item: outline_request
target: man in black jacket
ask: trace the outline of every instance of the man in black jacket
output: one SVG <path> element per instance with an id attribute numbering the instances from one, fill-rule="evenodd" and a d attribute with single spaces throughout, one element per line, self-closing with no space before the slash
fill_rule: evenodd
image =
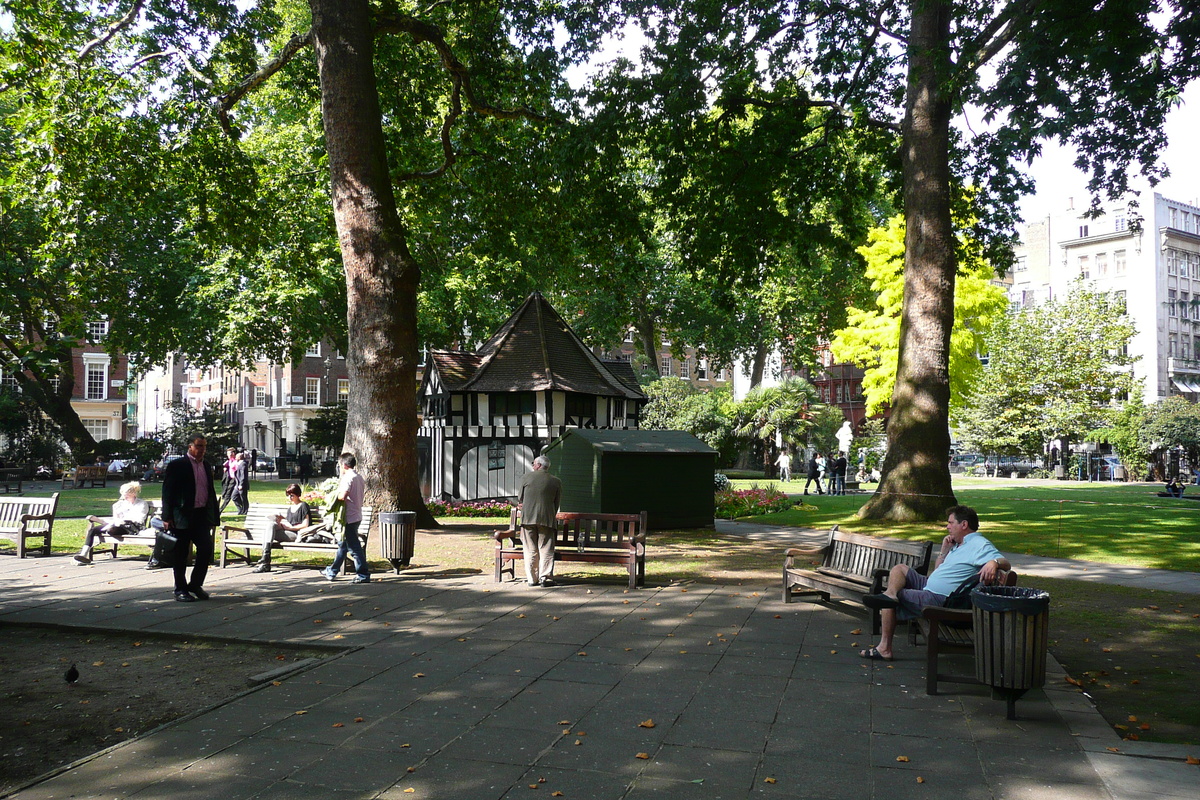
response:
<path id="1" fill-rule="evenodd" d="M 202 588 L 214 551 L 214 528 L 219 522 L 218 503 L 212 468 L 204 462 L 207 443 L 205 436 L 197 434 L 190 438 L 187 456 L 172 461 L 165 470 L 162 495 L 164 527 L 176 537 L 177 543 L 174 570 L 174 598 L 181 603 L 209 599 L 209 594 Z M 187 556 L 193 543 L 196 549 L 195 563 L 190 583 L 186 577 Z"/>

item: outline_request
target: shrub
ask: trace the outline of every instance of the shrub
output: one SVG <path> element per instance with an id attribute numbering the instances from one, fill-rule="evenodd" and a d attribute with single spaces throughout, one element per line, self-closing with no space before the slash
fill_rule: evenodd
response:
<path id="1" fill-rule="evenodd" d="M 436 517 L 508 517 L 513 504 L 504 501 L 495 500 L 475 501 L 446 501 L 434 499 L 430 499 L 425 502 L 431 514 Z"/>
<path id="2" fill-rule="evenodd" d="M 787 510 L 793 507 L 793 502 L 782 491 L 774 487 L 760 488 L 756 486 L 749 489 L 741 490 L 725 489 L 717 492 L 715 496 L 715 516 L 732 519 L 737 517 L 767 514 Z"/>
<path id="3" fill-rule="evenodd" d="M 720 492 L 721 491 L 730 488 L 731 482 L 729 478 L 724 473 L 714 473 L 714 491 Z"/>

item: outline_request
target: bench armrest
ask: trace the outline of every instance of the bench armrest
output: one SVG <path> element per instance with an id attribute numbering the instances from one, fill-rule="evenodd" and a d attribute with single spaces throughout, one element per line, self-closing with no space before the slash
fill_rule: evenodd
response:
<path id="1" fill-rule="evenodd" d="M 493 532 L 493 538 L 498 544 L 502 545 L 504 540 L 511 538 L 515 544 L 521 541 L 516 529 L 510 529 L 505 530 L 497 530 Z"/>
<path id="2" fill-rule="evenodd" d="M 953 609 L 937 606 L 927 606 L 922 609 L 922 615 L 925 619 L 933 621 L 960 622 L 971 622 L 973 618 L 973 612 L 969 609 Z"/>
<path id="3" fill-rule="evenodd" d="M 248 539 L 251 532 L 247 528 L 231 525 L 222 525 L 222 533 L 223 539 L 231 531 L 245 534 Z"/>
<path id="4" fill-rule="evenodd" d="M 40 514 L 36 515 L 26 514 L 22 514 L 20 519 L 22 523 L 30 521 L 43 520 L 49 521 L 55 518 L 55 513 L 48 513 L 46 514 Z"/>

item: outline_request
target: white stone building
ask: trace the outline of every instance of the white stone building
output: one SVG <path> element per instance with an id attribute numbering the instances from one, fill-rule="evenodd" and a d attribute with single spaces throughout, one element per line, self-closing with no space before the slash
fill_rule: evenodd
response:
<path id="1" fill-rule="evenodd" d="M 1025 306 L 1067 296 L 1070 284 L 1081 277 L 1094 289 L 1123 298 L 1137 330 L 1130 344 L 1130 354 L 1139 357 L 1134 367 L 1136 376 L 1143 379 L 1147 405 L 1171 395 L 1182 395 L 1191 401 L 1200 401 L 1200 205 L 1169 199 L 1148 190 L 1102 206 L 1103 215 L 1090 218 L 1087 206 L 1068 201 L 1064 210 L 1027 225 L 1023 243 L 1018 247 L 1009 296 L 1015 306 Z"/>

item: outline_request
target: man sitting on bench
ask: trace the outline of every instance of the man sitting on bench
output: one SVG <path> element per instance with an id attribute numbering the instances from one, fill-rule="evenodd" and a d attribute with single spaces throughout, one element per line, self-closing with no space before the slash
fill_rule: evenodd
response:
<path id="1" fill-rule="evenodd" d="M 863 595 L 863 602 L 867 607 L 880 610 L 881 620 L 881 639 L 877 646 L 859 652 L 862 658 L 892 661 L 892 644 L 897 621 L 919 617 L 923 607 L 943 605 L 947 597 L 966 581 L 978 574 L 981 583 L 992 584 L 999 570 L 1011 570 L 1011 565 L 990 541 L 978 533 L 979 522 L 977 512 L 970 507 L 958 505 L 948 509 L 947 534 L 944 538 L 934 569 L 927 578 L 903 564 L 894 565 L 889 574 L 887 589 L 884 593 Z"/>
<path id="2" fill-rule="evenodd" d="M 307 529 L 312 528 L 310 507 L 301 500 L 302 490 L 298 484 L 292 483 L 284 490 L 289 506 L 285 515 L 275 515 L 271 528 L 269 542 L 280 541 L 296 541 Z M 257 573 L 271 572 L 271 543 L 266 543 L 263 548 L 260 560 L 253 571 Z"/>

